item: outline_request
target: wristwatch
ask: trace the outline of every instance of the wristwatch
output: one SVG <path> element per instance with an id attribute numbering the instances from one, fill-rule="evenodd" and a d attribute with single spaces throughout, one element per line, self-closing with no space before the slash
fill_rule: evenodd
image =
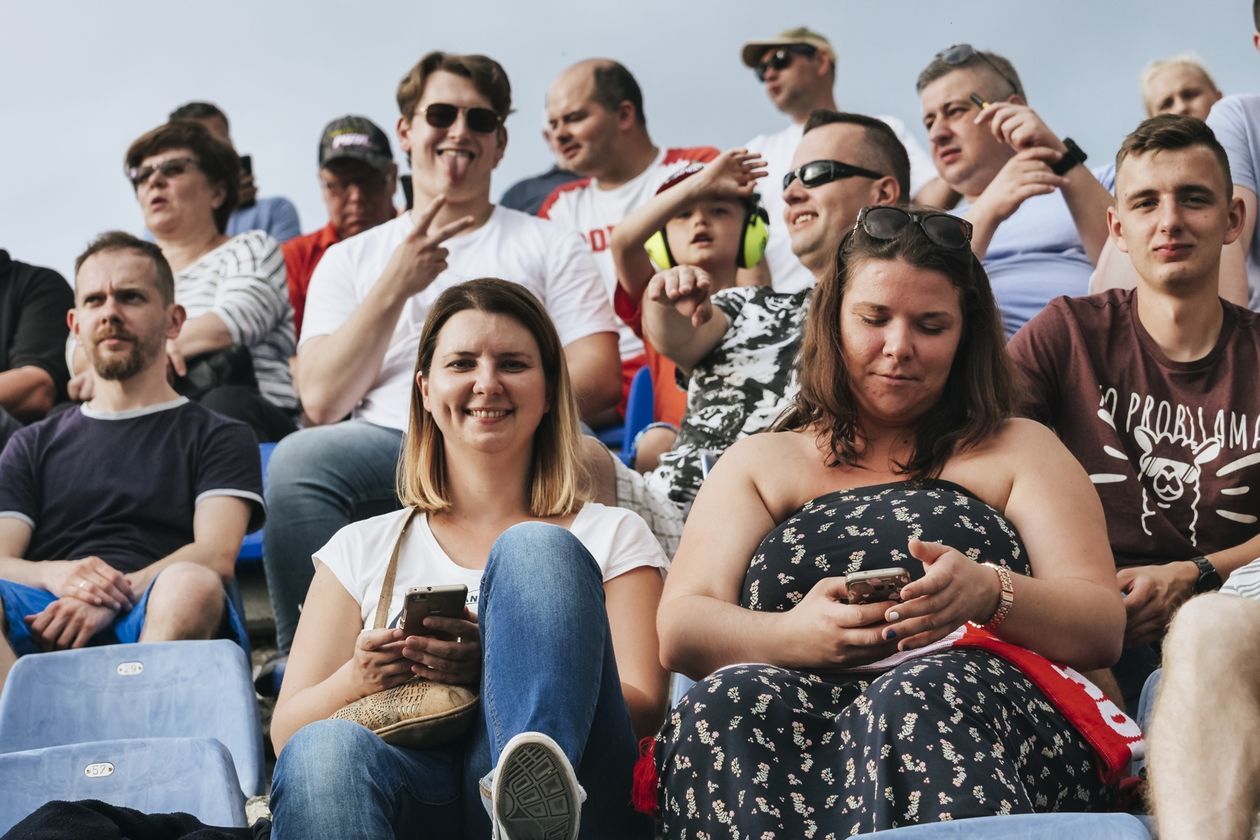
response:
<path id="1" fill-rule="evenodd" d="M 1219 589 L 1222 585 L 1223 581 L 1218 571 L 1208 558 L 1204 556 L 1199 556 L 1190 559 L 1198 567 L 1199 575 L 1195 585 L 1195 593 L 1202 593 Z"/>
<path id="2" fill-rule="evenodd" d="M 1059 160 L 1051 166 L 1051 170 L 1057 175 L 1062 176 L 1079 164 L 1083 163 L 1088 159 L 1086 154 L 1070 137 L 1061 139 L 1066 148 Z"/>

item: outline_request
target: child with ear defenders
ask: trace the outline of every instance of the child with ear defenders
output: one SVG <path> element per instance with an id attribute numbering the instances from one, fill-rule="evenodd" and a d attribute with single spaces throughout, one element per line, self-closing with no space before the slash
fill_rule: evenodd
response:
<path id="1" fill-rule="evenodd" d="M 616 312 L 642 338 L 642 298 L 655 274 L 676 268 L 690 268 L 707 277 L 710 293 L 737 285 L 739 269 L 753 267 L 761 261 L 768 236 L 768 219 L 754 192 L 756 180 L 766 175 L 765 163 L 760 156 L 739 148 L 724 152 L 707 165 L 691 164 L 667 180 L 652 198 L 626 216 L 612 231 L 611 248 L 619 282 L 613 299 Z M 644 472 L 655 468 L 660 454 L 673 447 L 686 405 L 686 392 L 677 385 L 675 364 L 645 341 L 647 364 L 653 379 L 655 421 L 636 440 L 636 469 Z"/>

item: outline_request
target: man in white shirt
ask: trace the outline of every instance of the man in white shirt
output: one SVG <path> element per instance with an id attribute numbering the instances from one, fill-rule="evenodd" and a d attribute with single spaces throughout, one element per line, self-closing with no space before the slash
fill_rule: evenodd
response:
<path id="1" fill-rule="evenodd" d="M 431 53 L 423 57 L 399 85 L 397 96 L 401 114 L 397 127 L 400 147 L 410 155 L 416 210 L 331 246 L 312 275 L 299 347 L 298 386 L 305 413 L 314 424 L 333 424 L 292 434 L 276 449 L 269 467 L 268 494 L 276 503 L 265 537 L 264 555 L 280 650 L 287 651 L 313 571 L 310 558 L 342 525 L 395 509 L 394 474 L 409 405 L 419 335 L 431 304 L 446 287 L 477 277 L 499 277 L 526 285 L 542 302 L 557 326 L 583 417 L 588 419 L 614 406 L 620 392 L 615 320 L 592 259 L 577 236 L 527 215 L 493 205 L 489 198 L 491 174 L 504 153 L 508 136 L 502 123 L 511 109 L 509 82 L 500 64 L 484 56 Z"/>
<path id="2" fill-rule="evenodd" d="M 609 300 L 613 300 L 617 279 L 610 247 L 612 228 L 637 207 L 652 198 L 669 177 L 687 164 L 708 162 L 717 156 L 718 149 L 710 147 L 660 149 L 653 143 L 646 126 L 641 89 L 626 67 L 607 59 L 586 59 L 566 69 L 553 82 L 547 96 L 547 134 L 558 161 L 582 178 L 557 187 L 541 206 L 538 214 L 580 234 L 598 264 Z M 623 366 L 623 392 L 628 393 L 630 381 L 644 361 L 644 345 L 626 324 L 620 323 L 619 348 Z M 604 416 L 596 426 L 617 421 L 615 416 Z"/>
<path id="3" fill-rule="evenodd" d="M 790 118 L 791 123 L 780 131 L 756 136 L 746 144 L 749 151 L 760 153 L 767 163 L 766 193 L 763 200 L 771 220 L 771 233 L 766 256 L 774 289 L 778 292 L 795 292 L 813 286 L 813 275 L 792 252 L 788 229 L 784 221 L 785 203 L 779 188 L 802 136 L 806 120 L 814 109 L 839 110 L 835 96 L 835 53 L 826 37 L 804 27 L 796 27 L 771 38 L 749 42 L 743 45 L 741 55 L 744 64 L 755 71 L 775 107 Z M 952 206 L 953 193 L 936 175 L 931 160 L 910 134 L 903 122 L 892 116 L 879 115 L 893 130 L 909 155 L 911 166 L 911 192 L 916 202 L 936 206 Z"/>

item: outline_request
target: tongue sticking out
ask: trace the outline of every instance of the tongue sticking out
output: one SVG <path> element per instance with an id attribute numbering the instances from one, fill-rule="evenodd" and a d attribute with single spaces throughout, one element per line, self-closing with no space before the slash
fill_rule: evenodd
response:
<path id="1" fill-rule="evenodd" d="M 471 162 L 471 156 L 463 153 L 452 152 L 447 152 L 441 153 L 440 157 L 444 164 L 448 175 L 449 180 L 453 183 L 459 183 L 464 177 Z"/>

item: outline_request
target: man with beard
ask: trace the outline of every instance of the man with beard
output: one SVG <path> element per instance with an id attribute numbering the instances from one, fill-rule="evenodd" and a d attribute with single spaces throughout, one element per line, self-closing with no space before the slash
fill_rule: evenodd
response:
<path id="1" fill-rule="evenodd" d="M 172 270 L 158 247 L 122 232 L 110 232 L 96 239 L 76 261 L 75 307 L 68 315 L 69 325 L 96 371 L 96 387 L 91 401 L 18 431 L 0 457 L 0 599 L 3 603 L 4 638 L 0 640 L 0 683 L 17 657 L 32 652 L 123 642 L 228 637 L 245 641 L 243 620 L 225 596 L 244 533 L 261 525 L 263 513 L 258 452 L 250 428 L 179 397 L 168 382 L 165 341 L 177 337 L 186 315 L 175 302 Z"/>

